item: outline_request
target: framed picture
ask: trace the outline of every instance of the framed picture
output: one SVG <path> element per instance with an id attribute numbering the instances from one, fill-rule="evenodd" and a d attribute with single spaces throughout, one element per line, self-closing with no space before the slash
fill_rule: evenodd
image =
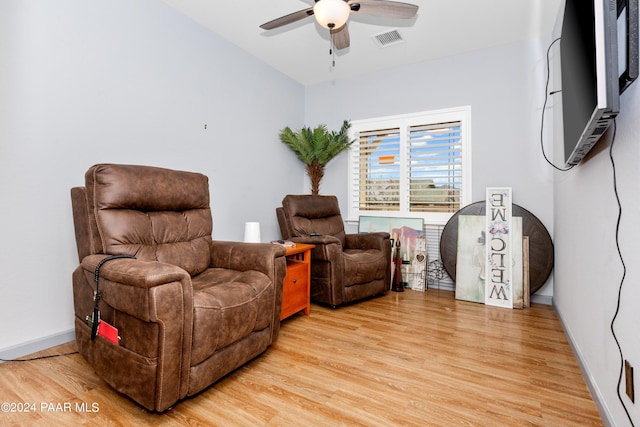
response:
<path id="1" fill-rule="evenodd" d="M 484 303 L 485 299 L 486 265 L 486 233 L 485 229 L 486 223 L 484 216 L 474 215 L 461 215 L 458 219 L 458 230 L 455 295 L 456 299 L 480 303 Z"/>
<path id="2" fill-rule="evenodd" d="M 426 291 L 428 258 L 427 251 L 427 243 L 424 233 L 424 223 L 422 218 L 409 218 L 366 216 L 359 216 L 358 233 L 388 232 L 391 236 L 393 246 L 399 241 L 402 261 L 402 272 L 403 280 L 406 284 L 405 286 L 412 289 L 422 291 Z"/>

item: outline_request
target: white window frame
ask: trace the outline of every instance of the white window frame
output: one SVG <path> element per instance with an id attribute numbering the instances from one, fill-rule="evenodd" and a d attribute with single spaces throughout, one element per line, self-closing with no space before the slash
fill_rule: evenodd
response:
<path id="1" fill-rule="evenodd" d="M 462 185 L 460 197 L 460 208 L 471 203 L 471 106 L 463 106 L 453 108 L 360 120 L 352 120 L 348 138 L 357 140 L 349 150 L 348 217 L 349 221 L 358 221 L 360 215 L 388 217 L 402 217 L 423 218 L 426 224 L 444 225 L 455 212 L 413 212 L 409 210 L 407 183 L 408 151 L 406 133 L 411 126 L 444 123 L 459 121 L 461 130 L 461 141 Z M 359 186 L 355 169 L 357 167 L 359 155 L 357 135 L 362 132 L 392 128 L 400 128 L 400 211 L 375 211 L 359 210 L 357 201 Z"/>

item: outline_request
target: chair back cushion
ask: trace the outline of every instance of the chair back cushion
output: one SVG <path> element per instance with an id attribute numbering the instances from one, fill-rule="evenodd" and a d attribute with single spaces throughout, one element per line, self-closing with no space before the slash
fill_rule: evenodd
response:
<path id="1" fill-rule="evenodd" d="M 205 270 L 210 265 L 210 247 L 212 231 L 208 178 L 203 174 L 146 166 L 102 164 L 91 167 L 85 174 L 85 180 L 90 227 L 97 231 L 103 254 L 131 254 L 144 261 L 159 261 L 179 266 L 193 276 Z"/>
<path id="2" fill-rule="evenodd" d="M 337 197 L 331 196 L 293 195 L 286 195 L 282 202 L 282 206 L 288 223 L 290 235 L 304 237 L 312 234 L 329 235 L 333 236 L 339 239 L 344 248 L 346 242 L 344 225 L 340 211 Z"/>

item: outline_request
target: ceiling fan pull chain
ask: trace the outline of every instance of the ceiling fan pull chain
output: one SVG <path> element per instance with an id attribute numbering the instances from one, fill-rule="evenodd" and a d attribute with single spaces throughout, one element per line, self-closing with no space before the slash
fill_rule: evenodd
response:
<path id="1" fill-rule="evenodd" d="M 330 44 L 331 42 L 331 47 L 330 52 L 332 56 L 332 67 L 335 68 L 335 50 L 334 37 L 333 33 L 330 33 L 330 37 L 331 39 Z"/>
<path id="2" fill-rule="evenodd" d="M 334 26 L 334 24 L 329 24 L 330 40 L 330 46 L 329 53 L 331 57 L 332 55 L 332 67 L 335 68 L 335 52 L 334 35 L 332 29 Z"/>

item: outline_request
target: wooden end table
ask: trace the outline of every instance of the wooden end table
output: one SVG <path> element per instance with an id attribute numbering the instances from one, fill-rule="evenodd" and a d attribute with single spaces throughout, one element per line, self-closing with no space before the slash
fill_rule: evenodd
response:
<path id="1" fill-rule="evenodd" d="M 308 316 L 310 313 L 310 278 L 311 256 L 311 250 L 315 245 L 297 243 L 295 247 L 287 247 L 285 255 L 287 260 L 286 274 L 284 279 L 284 283 L 282 299 L 282 306 L 280 319 L 282 320 L 304 309 L 304 314 Z"/>

